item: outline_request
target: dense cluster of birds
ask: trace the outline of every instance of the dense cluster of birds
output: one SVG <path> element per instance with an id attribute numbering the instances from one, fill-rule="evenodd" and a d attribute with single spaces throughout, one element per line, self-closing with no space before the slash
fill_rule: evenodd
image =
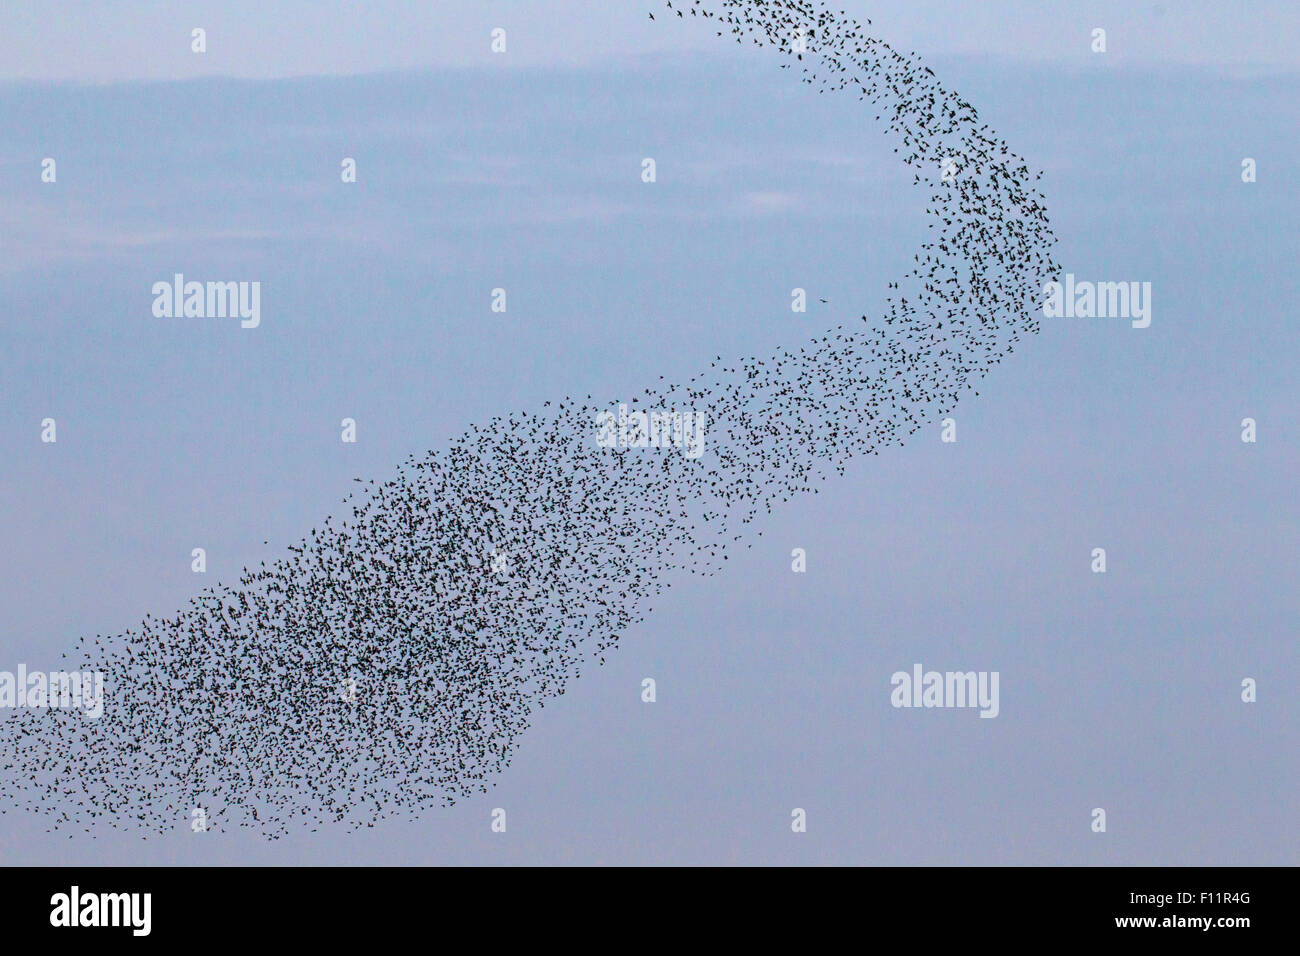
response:
<path id="1" fill-rule="evenodd" d="M 190 825 L 198 808 L 209 828 L 249 827 L 272 838 L 329 824 L 363 827 L 486 791 L 538 709 L 638 622 L 675 573 L 715 574 L 756 518 L 840 472 L 854 455 L 877 454 L 940 418 L 1026 335 L 1037 331 L 1043 284 L 1057 274 L 1045 206 L 1024 163 L 927 66 L 866 35 L 860 23 L 807 0 L 674 0 L 668 14 L 706 18 L 725 36 L 779 49 L 807 83 L 867 100 L 920 187 L 930 189 L 931 235 L 900 282 L 890 282 L 883 317 L 837 326 L 791 349 L 729 363 L 720 358 L 685 384 L 660 383 L 624 400 L 630 409 L 704 410 L 708 419 L 705 454 L 694 458 L 671 449 L 603 447 L 596 439 L 596 417 L 619 402 L 570 398 L 472 427 L 446 449 L 409 457 L 389 480 L 361 482 L 341 511 L 280 558 L 245 571 L 237 584 L 207 589 L 174 616 L 146 619 L 122 635 L 84 639 L 66 663 L 105 672 L 104 711 L 99 721 L 68 710 L 20 710 L 0 723 L 0 802 L 44 814 L 51 829 L 95 831 L 96 825 L 159 833 Z"/>

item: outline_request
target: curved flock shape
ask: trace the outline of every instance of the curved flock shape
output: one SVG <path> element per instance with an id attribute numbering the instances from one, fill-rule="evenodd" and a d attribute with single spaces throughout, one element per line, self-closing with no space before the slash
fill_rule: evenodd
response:
<path id="1" fill-rule="evenodd" d="M 346 507 L 278 560 L 246 571 L 237 583 L 205 591 L 182 610 L 111 637 L 85 638 L 70 659 L 106 674 L 102 718 L 57 709 L 20 711 L 0 723 L 4 752 L 0 801 L 45 815 L 51 828 L 95 830 L 97 823 L 144 833 L 185 827 L 198 807 L 212 828 L 248 827 L 271 837 L 332 822 L 361 827 L 484 791 L 509 759 L 532 714 L 639 620 L 672 572 L 716 573 L 732 548 L 772 506 L 811 491 L 855 455 L 877 454 L 951 411 L 961 396 L 1037 327 L 1043 284 L 1057 273 L 1043 199 L 1023 161 L 920 61 L 866 35 L 858 23 L 805 0 L 682 2 L 659 14 L 706 18 L 722 36 L 775 48 L 804 82 L 863 98 L 925 190 L 933 238 L 921 245 L 911 271 L 890 286 L 883 316 L 836 327 L 791 349 L 728 363 L 719 358 L 687 383 L 656 385 L 621 403 L 571 397 L 474 426 L 444 449 L 410 457 L 390 480 L 363 482 Z"/>

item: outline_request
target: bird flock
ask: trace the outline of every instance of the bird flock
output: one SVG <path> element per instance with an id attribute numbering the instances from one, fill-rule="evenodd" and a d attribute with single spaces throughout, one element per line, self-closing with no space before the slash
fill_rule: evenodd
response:
<path id="1" fill-rule="evenodd" d="M 764 514 L 840 473 L 854 456 L 879 453 L 941 418 L 1027 335 L 1038 331 L 1043 285 L 1058 273 L 1044 202 L 1025 163 L 918 59 L 867 35 L 859 22 L 807 0 L 667 2 L 668 16 L 705 18 L 721 36 L 776 49 L 804 83 L 863 99 L 929 198 L 927 236 L 906 276 L 889 283 L 883 317 L 844 324 L 768 356 L 723 360 L 680 385 L 662 381 L 624 398 L 570 397 L 473 426 L 443 449 L 410 456 L 388 480 L 361 480 L 342 508 L 281 557 L 245 570 L 237 582 L 206 589 L 175 615 L 147 618 L 123 634 L 82 639 L 68 661 L 104 673 L 103 716 L 93 721 L 73 710 L 16 710 L 0 722 L 0 807 L 40 813 L 51 830 L 96 833 L 102 825 L 148 835 L 185 828 L 201 815 L 207 829 L 247 828 L 272 839 L 325 826 L 368 827 L 488 791 L 535 713 L 638 623 L 675 574 L 715 575 Z M 709 423 L 704 453 L 695 458 L 664 447 L 610 447 L 597 441 L 597 417 L 620 401 L 634 412 L 668 409 L 703 411 Z"/>

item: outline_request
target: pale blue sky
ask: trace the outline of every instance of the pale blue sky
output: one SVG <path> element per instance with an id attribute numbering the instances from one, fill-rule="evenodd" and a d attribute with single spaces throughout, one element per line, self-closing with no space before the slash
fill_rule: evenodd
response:
<path id="1" fill-rule="evenodd" d="M 1064 268 L 1086 278 L 1153 282 L 1153 324 L 1143 331 L 1116 320 L 1053 321 L 958 408 L 959 443 L 941 445 L 937 431 L 853 466 L 821 495 L 787 505 L 718 579 L 680 582 L 610 658 L 542 712 L 494 793 L 416 822 L 267 844 L 244 834 L 68 840 L 15 813 L 0 817 L 2 859 L 14 862 L 405 862 L 1295 863 L 1300 752 L 1297 559 L 1300 381 L 1297 377 L 1296 76 L 1242 77 L 1281 60 L 1278 3 L 1249 20 L 1157 16 L 1148 5 L 1089 4 L 1087 16 L 1034 12 L 1040 4 L 886 4 L 876 20 L 882 38 L 921 49 L 936 72 L 1039 169 Z M 295 27 L 202 67 L 261 75 L 434 67 L 394 76 L 73 86 L 0 85 L 0 448 L 0 667 L 51 662 L 82 633 L 116 633 L 298 540 L 364 476 L 383 477 L 410 452 L 437 446 L 471 422 L 573 393 L 624 394 L 661 374 L 689 376 L 716 355 L 760 354 L 879 308 L 923 236 L 923 201 L 856 99 L 815 95 L 763 54 L 687 40 L 601 3 L 448 7 L 404 29 L 283 15 Z M 0 59 L 9 78 L 181 77 L 194 61 L 157 45 L 165 4 L 69 5 L 50 23 L 21 2 L 0 13 Z M 262 326 L 152 317 L 150 285 L 175 273 L 262 281 Z M 1001 716 L 891 709 L 888 676 L 917 662 L 936 668 L 1000 671 Z M 1153 28 L 1110 43 L 1164 55 L 1074 56 L 1097 12 Z M 510 16 L 517 70 L 483 71 L 462 45 Z M 221 4 L 237 37 L 257 34 L 264 5 Z M 794 285 L 831 301 L 795 316 L 787 304 Z M 611 41 L 601 48 L 588 27 L 559 30 L 597 10 Z M 210 554 L 207 581 L 189 573 L 189 551 L 200 544 Z M 508 316 L 488 311 L 490 289 L 510 288 Z M 488 832 L 489 809 L 509 808 L 509 834 Z M 340 157 L 358 158 L 359 183 L 339 183 Z M 341 417 L 358 419 L 360 443 L 339 444 Z M 45 415 L 59 418 L 58 446 L 38 442 Z M 1092 547 L 1109 549 L 1108 575 L 1089 573 Z M 1243 416 L 1259 420 L 1258 445 L 1238 441 Z M 43 156 L 58 157 L 58 184 L 38 181 Z M 655 187 L 638 181 L 644 155 L 660 162 Z M 808 834 L 789 833 L 793 806 L 809 810 Z M 1089 832 L 1092 807 L 1108 808 L 1109 833 Z M 659 703 L 640 703 L 642 677 L 658 679 Z M 1259 680 L 1258 704 L 1238 700 L 1244 676 Z M 1259 182 L 1240 182 L 1241 157 L 1258 159 Z M 809 573 L 789 572 L 794 546 L 808 549 Z M 944 55 L 991 49 L 1013 59 Z"/>
<path id="2" fill-rule="evenodd" d="M 674 52 L 714 53 L 717 40 L 702 20 L 672 18 L 666 27 L 664 5 L 658 0 L 470 0 L 202 0 L 180 4 L 149 0 L 8 0 L 0 9 L 0 79 L 111 81 L 129 79 L 179 79 L 211 74 L 262 78 L 301 75 L 331 75 L 469 65 L 526 66 L 576 64 Z M 1085 3 L 1036 0 L 877 0 L 839 0 L 833 6 L 872 25 L 898 49 L 914 49 L 932 55 L 968 53 L 1079 64 L 1089 57 L 1088 38 L 1094 26 L 1108 29 L 1111 61 L 1146 67 L 1177 63 L 1268 68 L 1300 66 L 1299 13 L 1291 0 L 1263 0 L 1246 5 L 1218 0 L 1091 0 Z M 509 52 L 504 58 L 490 54 L 487 37 L 495 26 L 508 30 Z M 208 31 L 208 52 L 200 57 L 190 52 L 190 32 L 197 26 Z"/>

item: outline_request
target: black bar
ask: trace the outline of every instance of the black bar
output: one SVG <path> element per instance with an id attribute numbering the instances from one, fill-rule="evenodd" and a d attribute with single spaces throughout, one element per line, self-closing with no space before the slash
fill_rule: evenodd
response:
<path id="1" fill-rule="evenodd" d="M 581 938 L 619 948 L 724 934 L 762 941 L 769 933 L 793 932 L 811 938 L 846 933 L 848 940 L 884 942 L 899 932 L 917 946 L 952 940 L 982 946 L 1003 941 L 1105 939 L 1183 945 L 1203 941 L 1219 947 L 1285 932 L 1294 913 L 1283 913 L 1294 898 L 1295 872 L 1284 868 L 1068 868 L 626 869 L 611 873 L 593 869 L 275 868 L 6 868 L 1 906 L 7 944 L 22 940 L 142 943 L 262 943 L 392 945 L 408 935 L 436 946 L 476 939 L 487 949 L 513 939 L 536 945 L 570 945 Z M 74 886 L 81 917 L 117 926 L 51 925 L 70 922 Z M 146 932 L 144 898 L 119 894 L 149 894 Z"/>

